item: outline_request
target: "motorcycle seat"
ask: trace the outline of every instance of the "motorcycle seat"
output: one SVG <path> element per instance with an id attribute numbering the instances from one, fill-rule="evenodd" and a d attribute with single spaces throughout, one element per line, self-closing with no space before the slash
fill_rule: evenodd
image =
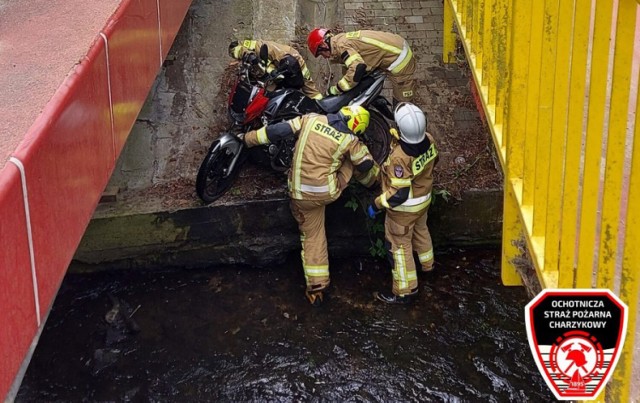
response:
<path id="1" fill-rule="evenodd" d="M 363 78 L 354 88 L 342 94 L 331 96 L 327 96 L 320 100 L 316 100 L 319 107 L 326 113 L 337 113 L 342 107 L 346 105 L 372 85 L 376 77 L 371 75 Z"/>

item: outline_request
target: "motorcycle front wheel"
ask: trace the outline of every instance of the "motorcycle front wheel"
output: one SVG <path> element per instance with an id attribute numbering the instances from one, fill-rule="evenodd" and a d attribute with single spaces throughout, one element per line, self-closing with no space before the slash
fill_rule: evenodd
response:
<path id="1" fill-rule="evenodd" d="M 196 181 L 196 190 L 198 195 L 205 203 L 209 204 L 221 197 L 232 186 L 240 171 L 240 166 L 244 159 L 241 154 L 231 170 L 231 166 L 237 153 L 241 152 L 237 143 L 231 142 L 226 142 L 222 143 L 217 139 L 211 146 L 199 169 Z"/>
<path id="2" fill-rule="evenodd" d="M 390 151 L 390 136 L 389 132 L 390 128 L 388 123 L 382 115 L 374 111 L 370 111 L 370 117 L 369 126 L 362 136 L 363 141 L 366 145 L 374 159 L 378 164 L 382 164 L 386 159 Z"/>

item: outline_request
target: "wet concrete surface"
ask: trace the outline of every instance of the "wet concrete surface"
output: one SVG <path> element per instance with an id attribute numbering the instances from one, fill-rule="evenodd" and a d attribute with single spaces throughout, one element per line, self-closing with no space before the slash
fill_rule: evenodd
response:
<path id="1" fill-rule="evenodd" d="M 17 402 L 46 401 L 347 401 L 359 402 L 418 401 L 532 402 L 555 401 L 537 370 L 526 339 L 523 308 L 529 300 L 523 287 L 507 288 L 499 283 L 499 249 L 452 249 L 437 255 L 437 271 L 419 276 L 419 298 L 412 306 L 388 306 L 373 300 L 373 291 L 390 289 L 391 274 L 384 262 L 363 258 L 331 261 L 332 284 L 329 298 L 322 307 L 312 308 L 303 297 L 303 274 L 297 254 L 281 266 L 268 268 L 218 267 L 205 270 L 132 272 L 122 271 L 70 274 L 65 278 L 17 397 Z"/>

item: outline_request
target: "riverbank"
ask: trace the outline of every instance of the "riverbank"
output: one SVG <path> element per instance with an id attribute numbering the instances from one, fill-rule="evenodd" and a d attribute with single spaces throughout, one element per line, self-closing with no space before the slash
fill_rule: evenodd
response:
<path id="1" fill-rule="evenodd" d="M 137 202 L 135 210 L 128 203 L 105 203 L 98 208 L 74 257 L 70 271 L 90 271 L 108 269 L 143 269 L 154 267 L 198 268 L 222 264 L 243 264 L 259 267 L 264 267 L 281 262 L 292 252 L 300 248 L 297 224 L 291 215 L 283 181 L 273 188 L 273 193 L 247 199 L 246 195 L 234 195 L 233 190 L 220 201 L 207 207 L 196 201 L 185 207 L 169 209 L 157 207 L 158 200 L 147 199 L 148 204 Z M 436 251 L 449 246 L 484 245 L 498 246 L 501 241 L 502 219 L 502 190 L 470 190 L 465 192 L 461 200 L 436 195 L 430 208 L 428 221 Z M 346 205 L 368 197 L 348 188 L 341 198 L 327 208 L 326 225 L 331 257 L 370 256 L 380 249 L 375 243 L 383 239 L 382 227 L 366 217 L 361 206 L 354 210 Z M 239 179 L 250 182 L 250 177 L 245 176 Z M 376 221 L 382 224 L 382 215 Z"/>

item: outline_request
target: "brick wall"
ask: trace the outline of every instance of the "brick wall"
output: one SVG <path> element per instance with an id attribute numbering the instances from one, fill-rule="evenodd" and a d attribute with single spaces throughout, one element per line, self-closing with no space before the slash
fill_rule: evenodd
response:
<path id="1" fill-rule="evenodd" d="M 367 28 L 397 33 L 407 39 L 411 44 L 419 63 L 431 63 L 442 59 L 443 34 L 443 0 L 415 1 L 398 1 L 388 0 L 384 1 L 364 0 L 355 1 L 351 0 L 344 0 L 345 15 L 344 22 L 344 27 L 347 31 Z"/>
<path id="2" fill-rule="evenodd" d="M 416 77 L 416 96 L 413 101 L 426 112 L 428 119 L 428 130 L 436 136 L 439 141 L 442 165 L 447 166 L 449 160 L 460 159 L 469 142 L 489 138 L 473 99 L 471 75 L 462 48 L 458 50 L 457 63 L 443 64 L 444 0 L 411 1 L 407 0 L 342 0 L 344 15 L 342 27 L 345 31 L 370 29 L 397 33 L 409 42 L 417 62 Z M 386 82 L 383 94 L 391 101 L 390 83 Z M 451 167 L 455 170 L 455 165 L 451 163 Z"/>
<path id="3" fill-rule="evenodd" d="M 443 21 L 444 5 L 443 0 L 411 1 L 384 0 L 343 0 L 344 8 L 344 20 L 343 27 L 345 31 L 364 29 L 378 30 L 396 33 L 406 39 L 412 48 L 417 62 L 416 77 L 421 85 L 428 85 L 435 77 L 429 73 L 429 69 L 435 66 L 442 66 L 443 38 Z M 461 85 L 455 79 L 450 83 L 456 86 Z M 459 77 L 460 73 L 451 73 L 445 74 Z M 456 65 L 452 65 L 451 70 L 458 70 Z M 435 73 L 446 78 L 444 73 Z M 391 96 L 388 89 L 385 95 Z"/>

